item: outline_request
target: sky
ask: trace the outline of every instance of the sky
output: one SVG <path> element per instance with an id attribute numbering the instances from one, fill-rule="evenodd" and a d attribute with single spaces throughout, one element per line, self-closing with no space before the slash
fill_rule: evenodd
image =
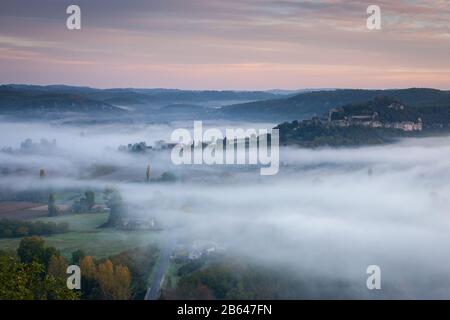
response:
<path id="1" fill-rule="evenodd" d="M 36 1 L 14 0 L 0 0 L 0 83 L 63 84 L 99 87 L 157 87 L 191 89 L 224 89 L 245 90 L 323 88 L 389 88 L 428 87 L 450 89 L 450 0 L 373 0 L 369 1 L 349 0 L 145 0 L 118 1 L 114 0 L 44 0 Z M 81 7 L 81 30 L 67 30 L 66 25 L 66 9 L 71 3 Z M 366 10 L 371 3 L 381 7 L 382 30 L 369 30 L 365 24 L 368 17 Z"/>

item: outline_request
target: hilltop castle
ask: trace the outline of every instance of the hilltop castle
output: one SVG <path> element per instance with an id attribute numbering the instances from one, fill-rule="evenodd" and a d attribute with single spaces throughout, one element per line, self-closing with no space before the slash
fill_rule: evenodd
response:
<path id="1" fill-rule="evenodd" d="M 379 118 L 378 112 L 373 112 L 372 114 L 350 115 L 345 115 L 343 108 L 335 108 L 330 110 L 329 109 L 327 120 L 326 118 L 326 123 L 328 126 L 341 127 L 360 126 L 372 128 L 382 128 L 399 129 L 405 131 L 422 131 L 423 127 L 422 119 L 419 116 L 417 122 L 410 121 L 390 122 L 382 122 Z M 401 105 L 399 106 L 389 106 L 389 108 L 394 108 L 398 110 L 403 110 L 405 106 Z"/>

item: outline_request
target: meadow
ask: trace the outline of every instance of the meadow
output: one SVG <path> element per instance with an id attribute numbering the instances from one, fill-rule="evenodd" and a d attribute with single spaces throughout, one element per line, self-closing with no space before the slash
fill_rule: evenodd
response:
<path id="1" fill-rule="evenodd" d="M 87 255 L 91 255 L 96 258 L 104 258 L 131 249 L 145 246 L 152 243 L 159 244 L 166 236 L 164 231 L 129 231 L 110 228 L 98 228 L 108 220 L 108 214 L 104 213 L 87 213 L 85 214 L 71 214 L 54 217 L 46 217 L 29 220 L 31 221 L 56 222 L 54 223 L 65 222 L 69 223 L 69 232 L 62 234 L 48 236 L 44 236 L 47 245 L 57 248 L 66 259 L 70 259 L 73 252 L 79 249 L 83 250 Z M 7 250 L 16 250 L 20 242 L 21 238 L 11 238 L 9 239 L 0 239 L 0 248 Z"/>

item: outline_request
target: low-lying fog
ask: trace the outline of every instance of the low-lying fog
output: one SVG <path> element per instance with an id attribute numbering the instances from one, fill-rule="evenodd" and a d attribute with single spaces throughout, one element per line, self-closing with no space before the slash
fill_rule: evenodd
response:
<path id="1" fill-rule="evenodd" d="M 192 123 L 172 123 L 134 126 L 114 125 L 75 127 L 22 123 L 0 123 L 0 149 L 7 146 L 17 150 L 26 138 L 56 140 L 57 149 L 50 152 L 0 152 L 0 187 L 23 189 L 36 186 L 40 167 L 49 172 L 45 183 L 54 187 L 77 186 L 102 187 L 113 184 L 121 191 L 123 198 L 141 213 L 158 217 L 176 238 L 213 239 L 223 244 L 228 253 L 285 269 L 305 278 L 349 280 L 351 285 L 345 288 L 335 288 L 335 297 L 349 296 L 355 298 L 450 298 L 450 138 L 430 138 L 405 140 L 392 145 L 362 148 L 309 150 L 293 148 L 282 148 L 280 170 L 277 176 L 260 176 L 258 168 L 249 168 L 186 166 L 176 167 L 171 164 L 170 154 L 164 151 L 141 154 L 117 152 L 119 145 L 144 141 L 149 145 L 160 139 L 168 140 L 173 129 L 184 126 L 192 128 Z M 146 166 L 149 161 L 156 177 L 166 170 L 174 173 L 180 180 L 172 184 L 144 184 Z M 369 291 L 366 287 L 366 268 L 370 265 L 380 265 L 382 276 L 382 291 Z M 87 175 L 93 164 L 110 166 L 116 169 L 110 174 L 95 178 Z M 271 128 L 271 124 L 232 124 L 237 127 Z M 210 122 L 208 126 L 229 127 L 230 123 Z"/>

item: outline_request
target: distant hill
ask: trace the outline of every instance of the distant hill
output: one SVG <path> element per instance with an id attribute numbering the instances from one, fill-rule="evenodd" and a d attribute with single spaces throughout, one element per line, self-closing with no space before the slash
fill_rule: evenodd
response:
<path id="1" fill-rule="evenodd" d="M 420 118 L 423 122 L 425 128 L 438 127 L 447 127 L 450 123 L 450 104 L 438 103 L 431 105 L 426 104 L 415 106 L 411 106 L 411 104 L 406 104 L 399 100 L 385 96 L 381 97 L 378 97 L 364 103 L 348 104 L 334 110 L 332 116 L 333 120 L 337 120 L 354 116 L 366 116 L 376 114 L 377 120 L 383 123 L 390 122 L 401 122 L 410 121 L 415 122 Z"/>
<path id="2" fill-rule="evenodd" d="M 196 91 L 172 89 L 141 89 L 127 88 L 101 89 L 61 85 L 38 86 L 34 85 L 11 85 L 0 85 L 0 113 L 10 113 L 26 111 L 65 112 L 72 112 L 87 113 L 100 111 L 104 113 L 118 113 L 133 110 L 137 112 L 153 114 L 163 107 L 171 106 L 164 111 L 179 111 L 195 113 L 203 111 L 202 107 L 216 108 L 225 105 L 253 101 L 279 98 L 284 95 L 261 91 Z M 199 105 L 199 108 L 186 108 L 182 109 L 182 105 Z"/>
<path id="3" fill-rule="evenodd" d="M 191 121 L 202 119 L 202 120 L 209 119 L 215 119 L 217 115 L 216 109 L 196 104 L 178 103 L 180 104 L 173 104 L 162 107 L 157 111 L 158 115 L 162 118 L 168 120 L 176 119 L 177 120 L 193 120 Z"/>
<path id="4" fill-rule="evenodd" d="M 31 112 L 64 112 L 87 113 L 110 113 L 117 114 L 125 111 L 105 102 L 88 98 L 84 92 L 77 91 L 71 92 L 57 88 L 44 88 L 32 86 L 11 86 L 5 85 L 0 87 L 0 113 L 5 114 Z"/>
<path id="5" fill-rule="evenodd" d="M 280 121 L 303 119 L 316 115 L 320 115 L 332 108 L 361 103 L 385 96 L 401 101 L 411 107 L 431 107 L 450 106 L 450 92 L 431 89 L 367 90 L 348 89 L 344 90 L 325 89 L 318 91 L 306 91 L 294 94 L 287 91 L 278 90 L 266 91 L 196 91 L 172 89 L 144 89 L 124 88 L 102 89 L 61 85 L 40 86 L 32 85 L 0 85 L 0 114 L 26 114 L 32 117 L 31 111 L 53 115 L 57 113 L 71 112 L 87 115 L 95 113 L 109 116 L 124 115 L 134 118 L 157 120 L 166 118 L 174 120 L 178 117 L 185 119 L 216 119 L 259 120 Z"/>
<path id="6" fill-rule="evenodd" d="M 403 137 L 410 137 L 429 136 L 446 134 L 450 133 L 450 107 L 443 104 L 439 106 L 421 106 L 411 107 L 396 99 L 388 97 L 379 97 L 363 103 L 348 104 L 338 108 L 333 108 L 319 117 L 300 121 L 284 122 L 275 127 L 280 132 L 280 144 L 285 145 L 296 145 L 304 147 L 315 147 L 330 146 L 334 147 L 347 146 L 356 146 L 387 143 Z"/>
<path id="7" fill-rule="evenodd" d="M 179 104 L 174 104 L 168 105 L 162 108 L 162 110 L 167 111 L 173 112 L 180 111 L 197 111 L 199 110 L 204 111 L 210 108 L 195 104 L 191 104 L 181 103 Z"/>
<path id="8" fill-rule="evenodd" d="M 332 108 L 339 107 L 348 104 L 364 103 L 377 97 L 387 96 L 399 100 L 408 105 L 414 107 L 431 107 L 450 106 L 450 91 L 444 91 L 433 89 L 412 88 L 410 89 L 386 90 L 370 90 L 348 89 L 317 91 L 298 94 L 292 97 L 232 105 L 223 107 L 221 110 L 224 115 L 231 117 L 238 117 L 257 120 L 262 119 L 292 120 L 299 119 L 304 119 L 316 115 L 320 115 Z"/>

